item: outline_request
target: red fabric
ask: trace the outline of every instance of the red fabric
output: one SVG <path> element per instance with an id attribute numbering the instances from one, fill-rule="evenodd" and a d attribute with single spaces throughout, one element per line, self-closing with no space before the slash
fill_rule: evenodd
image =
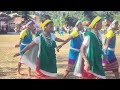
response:
<path id="1" fill-rule="evenodd" d="M 119 71 L 118 68 L 119 70 L 119 65 L 117 59 L 113 60 L 115 61 L 109 62 L 107 60 L 103 60 L 102 63 L 105 71 L 117 71 L 115 72 Z"/>
<path id="2" fill-rule="evenodd" d="M 97 77 L 94 75 L 90 73 L 85 71 L 86 70 L 83 70 L 82 75 L 82 79 L 102 79 L 98 77 Z"/>
<path id="3" fill-rule="evenodd" d="M 34 75 L 35 79 L 56 79 L 58 78 L 51 77 L 46 75 L 41 72 L 40 73 L 38 62 L 39 62 L 38 59 L 37 57 L 36 64 L 36 68 L 35 77 Z"/>
<path id="4" fill-rule="evenodd" d="M 90 22 L 88 22 L 87 24 L 89 27 L 90 23 Z"/>
<path id="5" fill-rule="evenodd" d="M 35 79 L 58 79 L 53 77 L 52 77 L 45 75 L 41 72 L 40 71 L 38 72 L 36 71 L 35 75 Z"/>

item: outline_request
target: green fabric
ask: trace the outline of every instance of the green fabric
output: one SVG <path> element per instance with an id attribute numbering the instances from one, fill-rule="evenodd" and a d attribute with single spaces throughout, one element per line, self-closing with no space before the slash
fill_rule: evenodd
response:
<path id="1" fill-rule="evenodd" d="M 102 45 L 100 44 L 100 40 L 98 40 L 95 34 L 90 31 L 88 31 L 84 34 L 85 36 L 89 35 L 90 37 L 90 43 L 88 47 L 89 47 L 88 53 L 87 54 L 87 58 L 89 62 L 90 66 L 90 69 L 92 72 L 102 76 L 105 76 L 105 74 L 102 64 L 102 57 L 101 59 L 102 51 Z"/>
<path id="2" fill-rule="evenodd" d="M 38 36 L 40 36 L 41 32 L 40 31 L 35 34 L 36 38 Z"/>
<path id="3" fill-rule="evenodd" d="M 83 22 L 85 19 L 85 17 L 81 17 L 83 18 L 79 19 Z"/>
<path id="4" fill-rule="evenodd" d="M 57 73 L 56 59 L 55 49 L 56 45 L 55 41 L 53 41 L 51 45 L 49 45 L 47 44 L 43 35 L 40 35 L 41 43 L 40 41 L 41 45 L 41 49 L 39 57 L 40 61 L 39 64 L 39 68 L 45 71 L 52 73 Z"/>
<path id="5" fill-rule="evenodd" d="M 34 35 L 37 36 L 35 37 L 39 36 L 39 33 L 38 33 Z"/>

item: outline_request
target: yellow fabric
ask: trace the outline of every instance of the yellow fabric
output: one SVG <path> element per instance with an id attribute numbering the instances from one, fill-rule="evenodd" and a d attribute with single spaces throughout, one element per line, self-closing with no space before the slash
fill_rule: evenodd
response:
<path id="1" fill-rule="evenodd" d="M 32 34 L 32 39 L 36 38 L 36 35 L 34 34 Z"/>
<path id="2" fill-rule="evenodd" d="M 20 34 L 20 38 L 23 39 L 27 34 L 26 30 L 22 30 Z"/>
<path id="3" fill-rule="evenodd" d="M 89 28 L 93 29 L 92 28 L 96 25 L 95 24 L 102 18 L 98 16 L 94 18 L 94 19 L 89 26 Z"/>
<path id="4" fill-rule="evenodd" d="M 109 30 L 106 35 L 107 38 L 110 38 L 114 37 L 114 34 L 112 30 Z"/>
<path id="5" fill-rule="evenodd" d="M 78 36 L 79 34 L 78 29 L 77 31 L 76 29 L 72 31 L 70 35 L 73 37 L 71 38 L 74 38 Z"/>
<path id="6" fill-rule="evenodd" d="M 46 21 L 45 20 L 43 24 L 42 22 L 42 29 L 44 32 L 44 28 L 46 25 L 47 24 L 52 21 L 48 19 Z"/>

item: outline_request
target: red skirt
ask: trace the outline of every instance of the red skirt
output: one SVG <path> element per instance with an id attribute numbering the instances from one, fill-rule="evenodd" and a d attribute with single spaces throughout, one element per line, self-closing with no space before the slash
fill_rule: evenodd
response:
<path id="1" fill-rule="evenodd" d="M 48 76 L 39 71 L 39 72 L 36 71 L 34 78 L 37 79 L 56 79 L 58 78 Z"/>
<path id="2" fill-rule="evenodd" d="M 36 61 L 36 70 L 34 78 L 37 79 L 58 79 L 55 77 L 48 76 L 42 73 L 39 68 L 38 61 L 37 59 Z"/>
<path id="3" fill-rule="evenodd" d="M 108 62 L 107 60 L 103 60 L 102 63 L 105 71 L 119 71 L 118 68 L 119 70 L 119 65 L 117 59 L 116 58 L 112 60 L 111 59 L 111 63 L 110 61 Z"/>
<path id="4" fill-rule="evenodd" d="M 82 79 L 103 79 L 101 78 L 96 76 L 89 72 L 87 72 L 84 70 L 83 69 L 82 75 Z"/>

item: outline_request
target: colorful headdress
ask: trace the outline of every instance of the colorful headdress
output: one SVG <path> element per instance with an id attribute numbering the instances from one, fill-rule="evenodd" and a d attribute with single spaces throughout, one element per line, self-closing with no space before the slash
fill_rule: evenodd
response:
<path id="1" fill-rule="evenodd" d="M 32 23 L 34 22 L 30 21 L 26 24 L 26 28 L 27 27 Z"/>
<path id="2" fill-rule="evenodd" d="M 116 24 L 117 20 L 114 20 L 110 25 L 108 29 L 109 30 L 115 27 L 115 22 Z"/>
<path id="3" fill-rule="evenodd" d="M 44 27 L 50 22 L 52 21 L 48 19 L 46 20 L 42 23 L 42 29 L 44 32 Z"/>
<path id="4" fill-rule="evenodd" d="M 75 25 L 76 26 L 83 21 L 80 20 L 79 19 Z"/>
<path id="5" fill-rule="evenodd" d="M 98 16 L 94 18 L 94 19 L 89 26 L 90 29 L 91 27 L 91 30 L 100 19 L 101 21 L 101 17 Z"/>

